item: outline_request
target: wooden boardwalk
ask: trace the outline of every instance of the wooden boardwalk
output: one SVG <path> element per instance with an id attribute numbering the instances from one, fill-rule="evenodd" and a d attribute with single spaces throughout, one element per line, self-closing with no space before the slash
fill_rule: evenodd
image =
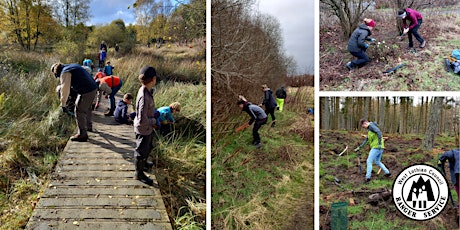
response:
<path id="1" fill-rule="evenodd" d="M 112 117 L 106 117 L 100 112 L 95 111 L 93 115 L 95 133 L 89 133 L 89 142 L 68 142 L 56 168 L 50 183 L 41 197 L 25 229 L 95 229 L 99 230 L 142 229 L 172 229 L 156 179 L 153 175 L 148 174 L 154 181 L 154 186 L 148 186 L 139 181 L 133 179 L 134 172 L 133 153 L 135 142 L 133 127 L 128 125 L 117 125 Z"/>

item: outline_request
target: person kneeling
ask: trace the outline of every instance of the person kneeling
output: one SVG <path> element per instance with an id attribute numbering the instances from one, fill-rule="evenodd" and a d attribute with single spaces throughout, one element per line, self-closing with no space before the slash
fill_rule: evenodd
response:
<path id="1" fill-rule="evenodd" d="M 128 106 L 131 105 L 134 98 L 132 94 L 128 93 L 124 95 L 123 99 L 119 101 L 115 109 L 114 114 L 114 120 L 121 124 L 127 124 L 132 125 L 136 114 L 135 112 L 129 113 L 128 112 Z"/>

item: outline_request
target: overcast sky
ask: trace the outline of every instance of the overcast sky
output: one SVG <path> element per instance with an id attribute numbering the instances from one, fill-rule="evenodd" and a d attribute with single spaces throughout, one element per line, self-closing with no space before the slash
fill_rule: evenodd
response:
<path id="1" fill-rule="evenodd" d="M 283 33 L 284 47 L 288 56 L 293 56 L 297 63 L 298 69 L 301 73 L 305 73 L 307 71 L 312 74 L 314 73 L 314 34 L 315 5 L 313 0 L 287 0 L 283 1 L 277 0 L 259 0 L 258 9 L 263 13 L 269 14 L 279 19 Z"/>

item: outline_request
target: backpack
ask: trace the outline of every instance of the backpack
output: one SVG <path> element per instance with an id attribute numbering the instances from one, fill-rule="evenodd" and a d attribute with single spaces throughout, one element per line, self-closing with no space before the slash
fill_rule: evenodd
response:
<path id="1" fill-rule="evenodd" d="M 457 60 L 460 60 L 460 50 L 456 49 L 458 50 L 454 50 L 453 49 L 452 54 L 451 56 Z"/>

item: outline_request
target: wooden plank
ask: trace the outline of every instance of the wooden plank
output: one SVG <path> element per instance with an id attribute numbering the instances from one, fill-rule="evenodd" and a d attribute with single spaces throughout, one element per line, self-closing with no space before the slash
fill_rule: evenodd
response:
<path id="1" fill-rule="evenodd" d="M 124 220 L 128 222 L 132 220 L 141 221 L 157 222 L 155 221 L 165 222 L 169 221 L 166 211 L 147 208 L 139 209 L 73 209 L 47 209 L 35 208 L 36 215 L 34 215 L 34 220 L 42 219 L 57 220 L 67 219 L 84 220 L 88 219 L 92 220 L 96 219 L 113 220 Z"/>
<path id="2" fill-rule="evenodd" d="M 163 210 L 165 208 L 161 196 L 157 197 L 143 197 L 137 197 L 123 197 L 115 199 L 105 198 L 86 197 L 84 198 L 41 198 L 39 203 L 38 208 L 72 208 L 81 207 L 82 209 L 91 208 L 116 208 L 125 207 L 129 208 L 150 207 Z"/>
<path id="3" fill-rule="evenodd" d="M 78 220 L 70 219 L 68 220 L 53 221 L 45 220 L 41 220 L 33 221 L 29 223 L 27 229 L 36 229 L 34 230 L 43 229 L 56 230 L 81 229 L 86 229 L 109 230 L 172 230 L 172 226 L 168 223 L 154 222 L 156 223 L 146 221 L 142 222 L 132 222 L 134 221 L 126 222 L 106 222 L 91 220 Z M 73 223 L 76 221 L 77 225 Z"/>

